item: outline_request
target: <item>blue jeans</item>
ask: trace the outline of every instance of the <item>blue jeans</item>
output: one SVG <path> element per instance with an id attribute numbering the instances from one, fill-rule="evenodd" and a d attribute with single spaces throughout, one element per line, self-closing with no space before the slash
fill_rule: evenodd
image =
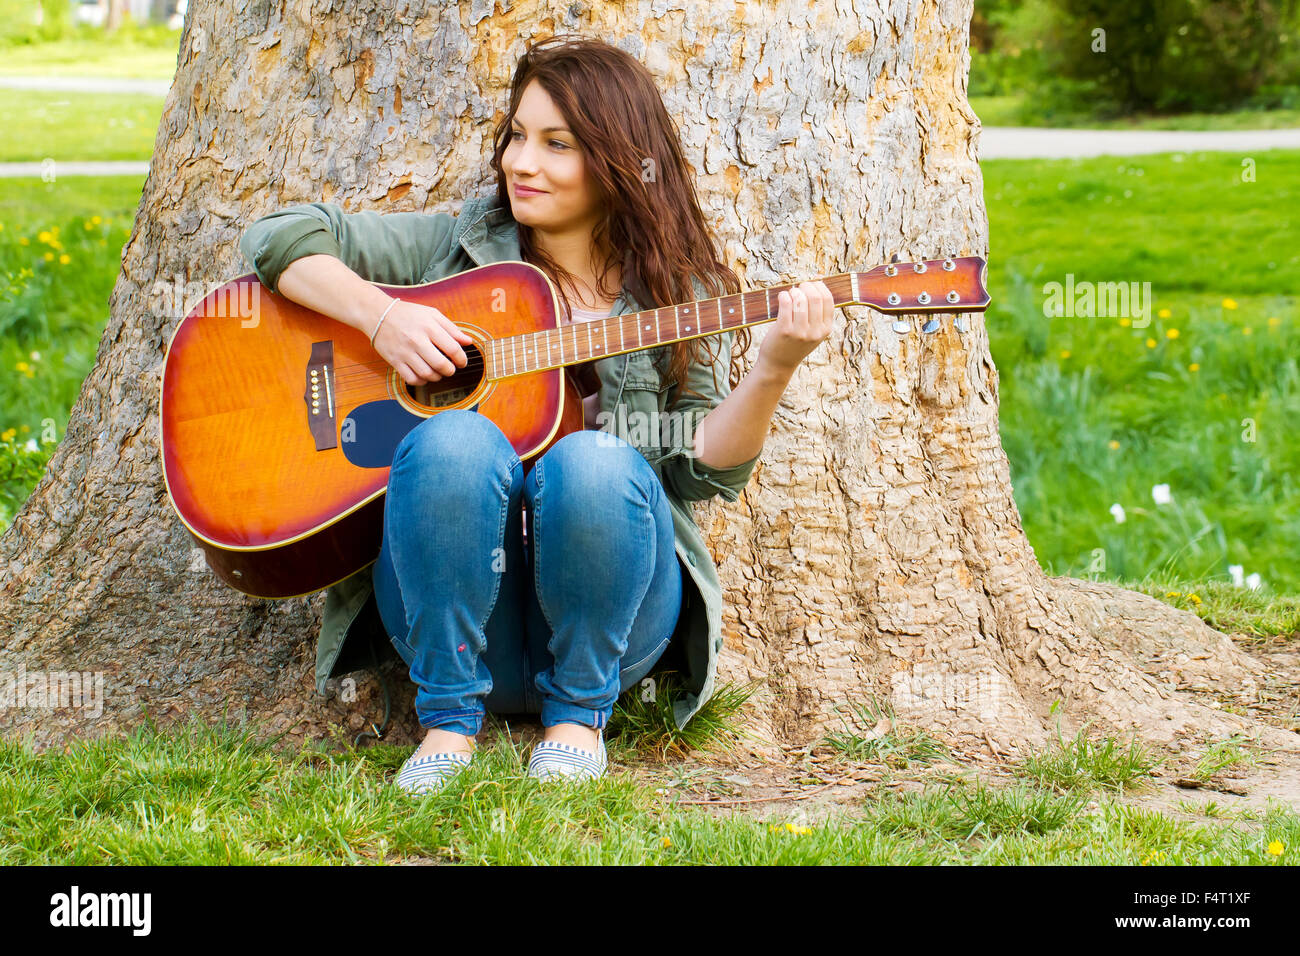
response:
<path id="1" fill-rule="evenodd" d="M 388 485 L 381 550 L 372 572 L 380 616 L 417 689 L 415 705 L 420 724 L 472 736 L 481 729 L 485 713 L 539 713 L 544 727 L 567 722 L 598 728 L 606 726 L 618 695 L 648 674 L 670 643 L 682 605 L 682 569 L 675 555 L 672 516 L 664 488 L 646 460 L 632 445 L 609 433 L 586 430 L 565 435 L 538 460 L 527 476 L 509 440 L 493 421 L 475 411 L 454 408 L 431 416 L 406 435 L 395 452 Z M 528 512 L 527 547 L 523 539 L 522 504 Z"/>

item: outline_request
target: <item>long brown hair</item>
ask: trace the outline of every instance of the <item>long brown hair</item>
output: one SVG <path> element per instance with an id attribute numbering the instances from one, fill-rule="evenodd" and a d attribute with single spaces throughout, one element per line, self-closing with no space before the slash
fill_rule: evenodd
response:
<path id="1" fill-rule="evenodd" d="M 511 85 L 509 108 L 496 129 L 492 167 L 497 173 L 497 200 L 508 213 L 511 207 L 501 160 L 511 138 L 512 123 L 525 87 L 535 79 L 550 97 L 582 148 L 586 169 L 603 201 L 604 215 L 593 230 L 592 242 L 602 270 L 597 280 L 600 295 L 612 299 L 619 291 L 606 288 L 605 280 L 616 262 L 621 262 L 623 283 L 644 308 L 656 308 L 697 300 L 692 278 L 700 279 L 708 297 L 741 292 L 739 278 L 720 258 L 701 211 L 675 128 L 649 71 L 630 54 L 603 42 L 575 34 L 561 34 L 532 44 L 519 60 Z M 706 336 L 673 344 L 667 380 L 682 384 L 677 400 L 686 393 L 686 372 L 690 362 L 714 363 L 721 340 L 718 336 Z M 518 223 L 522 258 L 537 265 L 553 279 L 567 307 L 574 277 L 535 245 L 530 227 Z M 728 380 L 733 389 L 741 377 L 740 357 L 750 346 L 750 329 L 735 331 Z"/>

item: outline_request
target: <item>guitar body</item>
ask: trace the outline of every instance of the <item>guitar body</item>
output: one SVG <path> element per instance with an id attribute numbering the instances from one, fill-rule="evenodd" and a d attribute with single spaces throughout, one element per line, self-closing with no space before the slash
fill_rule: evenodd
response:
<path id="1" fill-rule="evenodd" d="M 168 493 L 178 513 L 217 576 L 233 588 L 259 597 L 284 598 L 309 593 L 342 580 L 377 559 L 381 542 L 383 501 L 393 454 L 403 437 L 427 418 L 451 408 L 477 409 L 502 430 L 527 468 L 558 439 L 583 427 L 581 399 L 564 368 L 489 379 L 485 354 L 493 339 L 560 327 L 560 306 L 548 279 L 532 265 L 513 261 L 487 265 L 421 286 L 377 286 L 403 300 L 439 309 L 474 339 L 465 369 L 424 389 L 410 389 L 372 347 L 366 335 L 268 290 L 253 274 L 242 276 L 214 289 L 179 324 L 166 355 L 160 402 L 161 454 Z"/>

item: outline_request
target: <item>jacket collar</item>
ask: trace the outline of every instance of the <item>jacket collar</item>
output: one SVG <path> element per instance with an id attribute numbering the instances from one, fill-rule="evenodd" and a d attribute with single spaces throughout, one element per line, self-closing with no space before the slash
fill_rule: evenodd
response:
<path id="1" fill-rule="evenodd" d="M 457 224 L 453 236 L 473 261 L 479 265 L 505 260 L 517 260 L 521 258 L 517 225 L 509 210 L 498 205 L 496 196 L 477 196 L 466 200 L 457 218 Z"/>

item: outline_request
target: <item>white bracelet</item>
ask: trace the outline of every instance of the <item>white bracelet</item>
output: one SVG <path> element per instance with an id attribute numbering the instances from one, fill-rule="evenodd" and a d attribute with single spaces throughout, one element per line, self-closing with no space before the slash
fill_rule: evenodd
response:
<path id="1" fill-rule="evenodd" d="M 378 332 L 389 311 L 401 300 L 395 297 L 381 316 L 370 337 L 371 346 L 373 346 Z"/>

